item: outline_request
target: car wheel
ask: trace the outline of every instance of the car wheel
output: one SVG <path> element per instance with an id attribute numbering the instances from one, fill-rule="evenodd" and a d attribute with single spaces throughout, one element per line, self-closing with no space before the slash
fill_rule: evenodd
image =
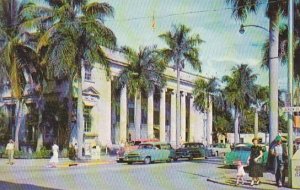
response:
<path id="1" fill-rule="evenodd" d="M 145 165 L 146 164 L 150 164 L 151 162 L 151 158 L 150 157 L 146 157 L 144 160 Z"/>
<path id="2" fill-rule="evenodd" d="M 190 156 L 188 159 L 191 161 L 192 159 L 193 161 L 193 156 Z"/>
<path id="3" fill-rule="evenodd" d="M 178 161 L 178 158 L 173 158 L 174 161 Z"/>
<path id="4" fill-rule="evenodd" d="M 166 161 L 167 163 L 171 163 L 172 159 L 170 158 L 169 157 Z"/>
<path id="5" fill-rule="evenodd" d="M 126 162 L 129 164 L 127 165 L 132 165 L 134 163 L 130 162 Z"/>

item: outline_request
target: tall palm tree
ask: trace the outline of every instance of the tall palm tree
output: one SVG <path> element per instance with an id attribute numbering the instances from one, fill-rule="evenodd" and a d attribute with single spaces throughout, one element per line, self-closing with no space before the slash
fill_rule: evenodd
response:
<path id="1" fill-rule="evenodd" d="M 220 109 L 224 108 L 223 104 L 224 102 L 222 96 L 222 92 L 220 88 L 220 84 L 217 78 L 212 78 L 208 79 L 198 78 L 195 82 L 195 86 L 193 92 L 194 97 L 194 101 L 193 103 L 195 107 L 205 113 L 207 118 L 207 114 L 209 111 L 209 103 L 212 103 L 214 108 Z M 206 136 L 206 140 L 208 140 L 208 138 L 207 134 L 209 134 L 213 131 L 209 131 L 208 129 L 207 123 L 205 123 Z"/>
<path id="2" fill-rule="evenodd" d="M 141 113 L 141 92 L 145 92 L 147 94 L 154 91 L 156 86 L 158 89 L 162 89 L 165 85 L 166 80 L 164 75 L 164 71 L 166 67 L 164 63 L 160 58 L 158 50 L 154 47 L 140 47 L 138 52 L 128 47 L 124 47 L 120 49 L 125 55 L 129 63 L 128 67 L 124 69 L 118 78 L 117 88 L 122 88 L 127 87 L 128 94 L 130 97 L 134 97 L 135 103 L 134 121 L 135 125 L 136 133 L 136 138 L 140 138 Z"/>
<path id="3" fill-rule="evenodd" d="M 269 53 L 268 60 L 270 66 L 269 77 L 269 83 L 270 89 L 269 87 L 270 103 L 270 115 L 269 119 L 270 123 L 270 141 L 274 140 L 278 130 L 278 74 L 279 58 L 278 54 L 279 40 L 279 27 L 280 15 L 287 15 L 287 1 L 276 1 L 268 0 L 268 5 L 266 10 L 266 14 L 269 18 L 269 39 L 270 49 Z M 258 9 L 262 3 L 258 0 L 226 0 L 227 3 L 232 5 L 233 9 L 233 15 L 237 20 L 245 21 L 249 13 L 256 13 Z"/>
<path id="4" fill-rule="evenodd" d="M 164 40 L 168 47 L 169 48 L 162 49 L 162 54 L 165 58 L 165 62 L 170 63 L 170 62 L 174 64 L 174 68 L 177 72 L 177 82 L 176 103 L 176 144 L 178 147 L 180 140 L 180 100 L 180 72 L 184 67 L 184 62 L 189 63 L 195 70 L 201 71 L 201 62 L 199 59 L 199 53 L 198 46 L 203 42 L 199 34 L 191 35 L 191 29 L 182 24 L 177 26 L 173 26 L 172 30 L 162 34 L 158 36 Z"/>
<path id="5" fill-rule="evenodd" d="M 258 133 L 258 113 L 268 102 L 268 87 L 265 87 L 257 85 L 255 87 L 255 98 L 253 103 L 255 110 L 255 116 L 254 133 L 255 137 L 257 137 Z"/>
<path id="6" fill-rule="evenodd" d="M 89 2 L 85 0 L 47 0 L 50 6 L 39 7 L 37 8 L 29 4 L 24 14 L 30 12 L 32 16 L 28 20 L 22 27 L 35 26 L 38 28 L 47 29 L 40 39 L 37 48 L 37 50 L 42 57 L 40 64 L 52 72 L 52 78 L 59 79 L 67 78 L 70 82 L 69 88 L 73 87 L 72 83 L 75 78 L 78 82 L 77 115 L 78 153 L 80 159 L 82 157 L 83 137 L 83 119 L 82 114 L 83 110 L 82 93 L 82 74 L 83 63 L 92 65 L 96 62 L 103 66 L 106 71 L 107 76 L 110 76 L 110 69 L 108 60 L 102 48 L 105 47 L 113 49 L 116 45 L 116 38 L 113 32 L 104 25 L 104 18 L 113 16 L 113 8 L 107 3 Z"/>
<path id="7" fill-rule="evenodd" d="M 40 74 L 38 64 L 37 66 L 38 58 L 36 52 L 30 41 L 28 39 L 31 34 L 25 31 L 20 29 L 21 25 L 26 19 L 21 16 L 21 13 L 24 8 L 24 4 L 17 0 L 1 0 L 0 3 L 0 69 L 1 75 L 0 79 L 2 83 L 5 81 L 9 81 L 11 89 L 12 97 L 16 99 L 16 110 L 15 143 L 16 149 L 19 149 L 19 132 L 21 124 L 21 120 L 23 120 L 24 115 L 23 110 L 25 103 L 23 98 L 25 87 L 27 83 L 37 83 L 40 79 Z M 35 91 L 39 89 L 31 89 Z"/>
<path id="8" fill-rule="evenodd" d="M 255 95 L 255 83 L 254 85 L 256 78 L 257 80 L 257 75 L 253 73 L 252 69 L 249 68 L 248 65 L 243 64 L 233 67 L 233 68 L 230 76 L 227 75 L 223 77 L 223 82 L 225 82 L 226 86 L 224 89 L 224 94 L 226 103 L 230 108 L 234 110 L 235 126 L 235 131 L 234 129 L 235 135 L 234 142 L 239 144 L 239 120 L 241 115 L 246 108 L 249 108 L 254 99 Z"/>

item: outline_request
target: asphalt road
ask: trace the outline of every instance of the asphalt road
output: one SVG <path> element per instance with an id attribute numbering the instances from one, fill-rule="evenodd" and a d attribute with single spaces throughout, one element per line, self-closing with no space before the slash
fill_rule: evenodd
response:
<path id="1" fill-rule="evenodd" d="M 241 188 L 217 184 L 207 181 L 208 178 L 214 178 L 216 179 L 232 175 L 232 170 L 223 168 L 221 160 L 215 158 L 213 159 L 205 160 L 183 161 L 168 163 L 157 163 L 148 165 L 138 164 L 129 165 L 121 163 L 108 164 L 104 165 L 61 168 L 48 168 L 40 166 L 20 166 L 16 165 L 12 166 L 4 165 L 0 165 L 0 190 L 13 189 L 59 189 L 90 190 L 88 189 L 107 190 L 161 190 L 210 189 L 241 189 Z"/>

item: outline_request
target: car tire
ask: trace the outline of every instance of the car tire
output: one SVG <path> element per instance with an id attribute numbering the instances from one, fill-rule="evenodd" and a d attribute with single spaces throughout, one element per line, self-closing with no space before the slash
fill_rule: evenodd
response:
<path id="1" fill-rule="evenodd" d="M 178 158 L 173 158 L 173 159 L 175 162 L 178 161 Z"/>
<path id="2" fill-rule="evenodd" d="M 172 158 L 170 158 L 166 160 L 167 163 L 171 163 L 172 162 Z"/>
<path id="3" fill-rule="evenodd" d="M 151 162 L 151 158 L 149 156 L 145 158 L 144 161 L 145 164 L 150 164 Z"/>
<path id="4" fill-rule="evenodd" d="M 191 161 L 193 160 L 193 156 L 191 156 L 187 159 Z"/>
<path id="5" fill-rule="evenodd" d="M 132 165 L 134 163 L 132 162 L 127 162 L 128 165 Z"/>

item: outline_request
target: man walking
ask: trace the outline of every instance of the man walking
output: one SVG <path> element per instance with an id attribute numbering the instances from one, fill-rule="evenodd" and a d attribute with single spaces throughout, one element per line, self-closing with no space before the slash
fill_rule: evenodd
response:
<path id="1" fill-rule="evenodd" d="M 14 141 L 11 139 L 10 138 L 8 145 L 7 143 L 6 149 L 8 157 L 8 162 L 7 164 L 13 165 L 14 163 L 13 164 L 14 149 Z"/>
<path id="2" fill-rule="evenodd" d="M 276 182 L 277 186 L 281 187 L 284 184 L 285 178 L 284 166 L 287 159 L 287 148 L 286 146 L 282 144 L 282 140 L 281 136 L 277 136 L 275 140 L 276 141 L 276 145 L 271 149 L 271 153 L 274 157 L 274 170 Z"/>

